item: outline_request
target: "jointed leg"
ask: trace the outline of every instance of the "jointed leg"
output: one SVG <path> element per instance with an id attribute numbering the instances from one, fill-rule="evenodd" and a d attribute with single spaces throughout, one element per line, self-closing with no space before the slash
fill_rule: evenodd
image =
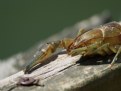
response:
<path id="1" fill-rule="evenodd" d="M 111 52 L 109 48 L 109 43 L 103 44 L 103 45 L 99 47 L 100 44 L 98 43 L 94 43 L 96 44 L 93 44 L 89 46 L 82 47 L 77 49 L 72 50 L 69 54 L 73 56 L 75 55 L 79 55 L 80 54 L 85 56 L 89 55 L 100 54 L 101 55 L 110 54 Z"/>
<path id="2" fill-rule="evenodd" d="M 118 57 L 121 53 L 121 45 L 120 47 L 118 46 L 119 47 L 114 47 L 110 48 L 109 43 L 107 43 L 103 45 L 97 49 L 95 50 L 97 51 L 93 51 L 101 55 L 110 54 L 111 54 L 111 51 L 116 52 L 117 51 L 117 52 L 112 61 L 110 65 L 111 66 L 106 67 L 109 68 L 111 68 L 115 63 L 118 58 Z M 118 52 L 117 50 L 118 49 Z"/>
<path id="3" fill-rule="evenodd" d="M 110 65 L 110 67 L 112 67 L 117 59 L 118 59 L 118 57 L 121 53 L 121 46 L 120 46 L 117 52 Z"/>
<path id="4" fill-rule="evenodd" d="M 93 54 L 91 55 L 96 54 L 104 55 L 107 54 L 111 54 L 111 51 L 116 52 L 117 51 L 117 52 L 111 63 L 109 67 L 108 68 L 110 67 L 111 68 L 114 64 L 118 57 L 121 53 L 121 46 L 119 47 L 118 47 L 118 52 L 117 49 L 117 48 L 111 48 L 110 49 L 109 43 L 104 44 L 98 48 L 97 46 L 99 45 L 95 43 L 96 44 L 89 45 L 91 46 L 79 48 L 71 51 L 69 54 L 73 56 L 76 55 L 82 54 L 83 55 L 89 55 Z"/>
<path id="5" fill-rule="evenodd" d="M 111 54 L 111 50 L 109 48 L 109 43 L 105 43 L 107 44 L 104 44 L 98 48 L 94 51 L 95 54 L 99 54 L 103 56 L 103 55 L 110 54 Z"/>
<path id="6" fill-rule="evenodd" d="M 101 43 L 97 42 L 96 43 L 89 46 L 87 46 L 79 48 L 72 50 L 71 51 L 69 54 L 73 56 L 76 55 L 80 55 L 78 54 L 83 55 L 89 55 L 94 54 L 100 44 Z"/>

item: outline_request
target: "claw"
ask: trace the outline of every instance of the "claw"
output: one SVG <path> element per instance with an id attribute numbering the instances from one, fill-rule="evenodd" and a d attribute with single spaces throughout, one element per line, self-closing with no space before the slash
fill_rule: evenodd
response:
<path id="1" fill-rule="evenodd" d="M 71 39 L 64 39 L 64 40 L 52 42 L 48 43 L 47 46 L 46 46 L 42 49 L 40 50 L 42 51 L 37 52 L 37 53 L 33 60 L 28 64 L 24 70 L 25 74 L 31 73 L 31 72 L 37 68 L 39 68 L 37 67 L 44 63 L 46 63 L 47 59 L 48 58 L 53 55 L 51 54 L 56 51 L 56 49 L 60 47 L 61 48 L 65 47 L 63 48 L 65 48 L 72 43 L 73 40 Z"/>

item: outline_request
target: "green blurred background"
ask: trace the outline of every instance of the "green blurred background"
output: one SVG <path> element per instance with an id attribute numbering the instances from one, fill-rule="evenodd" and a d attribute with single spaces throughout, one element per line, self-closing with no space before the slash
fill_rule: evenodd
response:
<path id="1" fill-rule="evenodd" d="M 121 7 L 120 9 L 121 4 L 121 0 L 0 0 L 0 59 L 3 59 L 8 57 L 16 53 L 27 50 L 28 49 L 33 45 L 39 41 L 60 31 L 66 27 L 71 26 L 77 22 L 83 19 L 85 19 L 97 13 L 101 13 L 104 10 L 110 10 L 112 14 L 114 20 L 119 20 L 119 18 L 121 15 Z"/>

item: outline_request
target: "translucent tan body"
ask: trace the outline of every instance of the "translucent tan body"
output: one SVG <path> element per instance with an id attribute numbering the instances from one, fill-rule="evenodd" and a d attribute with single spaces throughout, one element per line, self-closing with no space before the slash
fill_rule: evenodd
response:
<path id="1" fill-rule="evenodd" d="M 101 26 L 97 28 L 92 29 L 88 31 L 86 31 L 83 29 L 81 29 L 75 39 L 65 39 L 53 42 L 48 43 L 39 53 L 39 55 L 26 67 L 25 72 L 26 73 L 28 73 L 35 67 L 39 64 L 41 64 L 46 61 L 47 58 L 51 56 L 53 52 L 55 52 L 57 48 L 62 48 L 66 49 L 68 54 L 73 56 L 78 55 L 89 56 L 97 54 L 104 55 L 115 53 L 117 53 L 116 54 L 111 64 L 111 66 L 113 65 L 118 56 L 121 52 L 121 25 L 119 23 L 115 22 L 111 22 L 103 26 Z"/>

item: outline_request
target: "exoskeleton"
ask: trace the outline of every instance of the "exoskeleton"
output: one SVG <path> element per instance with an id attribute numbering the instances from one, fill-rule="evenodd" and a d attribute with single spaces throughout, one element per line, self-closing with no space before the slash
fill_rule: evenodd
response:
<path id="1" fill-rule="evenodd" d="M 116 54 L 111 63 L 111 67 L 114 64 L 118 56 L 121 52 L 121 25 L 117 22 L 112 22 L 105 25 L 95 28 L 91 29 L 88 31 L 84 29 L 81 29 L 78 34 L 75 38 L 76 39 L 68 39 L 68 38 L 61 40 L 56 41 L 48 43 L 45 47 L 41 49 L 38 56 L 26 67 L 25 72 L 26 73 L 28 73 L 35 67 L 39 64 L 42 64 L 47 58 L 51 56 L 53 52 L 55 52 L 57 48 L 62 48 L 66 49 L 67 53 L 72 56 L 79 55 L 86 56 L 90 56 L 98 54 L 101 55 L 109 55 L 113 53 L 115 53 Z"/>

